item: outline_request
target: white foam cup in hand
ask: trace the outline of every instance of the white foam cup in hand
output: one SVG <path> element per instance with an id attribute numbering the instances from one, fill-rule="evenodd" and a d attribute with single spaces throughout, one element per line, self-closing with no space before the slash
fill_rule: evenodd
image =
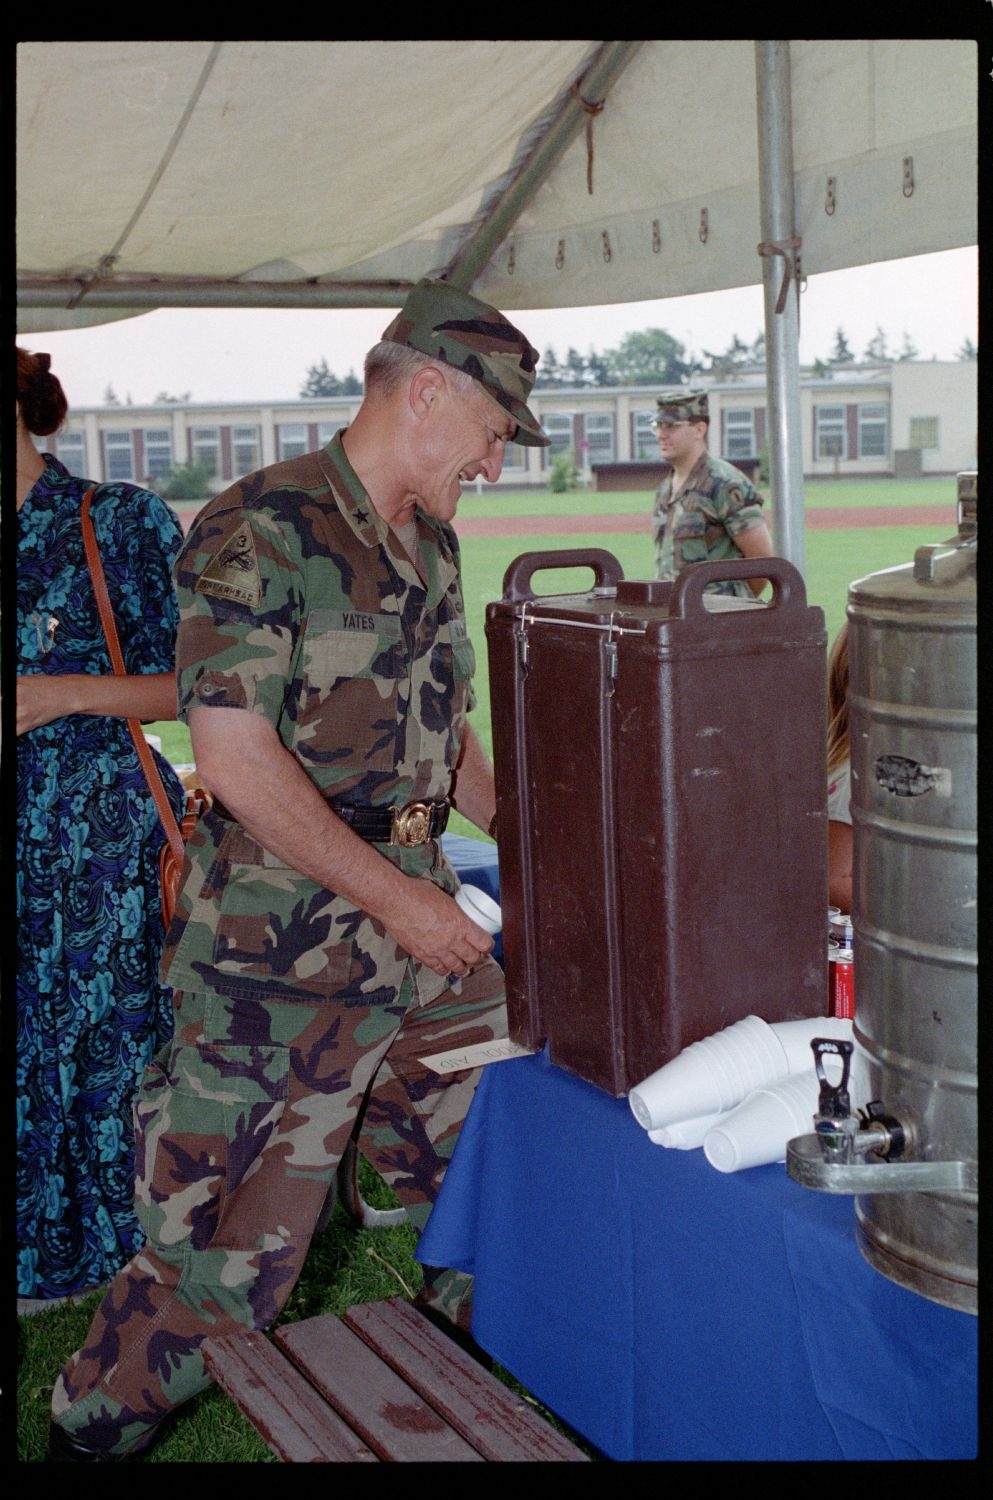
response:
<path id="1" fill-rule="evenodd" d="M 804 1073 L 814 1067 L 814 1056 L 810 1045 L 813 1038 L 819 1037 L 851 1040 L 853 1036 L 853 1022 L 851 1018 L 823 1016 L 822 1017 L 771 1023 L 771 1027 L 786 1053 L 790 1074 Z"/>
<path id="2" fill-rule="evenodd" d="M 750 1016 L 689 1046 L 629 1092 L 628 1101 L 637 1121 L 647 1130 L 734 1108 L 755 1088 L 785 1078 L 789 1071 L 786 1053 L 770 1025 L 757 1016 Z"/>
<path id="3" fill-rule="evenodd" d="M 811 1068 L 808 1072 L 791 1076 L 776 1083 L 756 1089 L 743 1102 L 707 1133 L 703 1143 L 704 1154 L 709 1163 L 718 1170 L 726 1173 L 785 1160 L 787 1142 L 795 1137 L 814 1132 L 813 1118 L 818 1106 L 820 1086 L 815 1069 Z"/>
<path id="4" fill-rule="evenodd" d="M 466 915 L 487 933 L 494 935 L 500 932 L 502 924 L 501 907 L 482 889 L 473 885 L 462 885 L 453 898 Z"/>

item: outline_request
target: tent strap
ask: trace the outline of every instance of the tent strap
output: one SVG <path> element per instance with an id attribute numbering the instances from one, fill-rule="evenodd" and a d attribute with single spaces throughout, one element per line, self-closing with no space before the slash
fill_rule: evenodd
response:
<path id="1" fill-rule="evenodd" d="M 592 196 L 593 192 L 593 161 L 594 157 L 593 120 L 604 109 L 605 99 L 592 103 L 584 99 L 579 92 L 579 79 L 572 84 L 570 91 L 581 108 L 587 114 L 586 129 L 587 157 L 587 180 L 588 194 Z"/>
<path id="2" fill-rule="evenodd" d="M 798 235 L 783 240 L 759 242 L 757 252 L 760 257 L 771 257 L 779 254 L 784 258 L 783 278 L 775 307 L 776 315 L 784 312 L 790 279 L 794 272 L 789 251 L 802 247 L 802 238 Z M 798 269 L 795 276 L 797 295 L 798 321 L 799 311 L 800 279 Z"/>

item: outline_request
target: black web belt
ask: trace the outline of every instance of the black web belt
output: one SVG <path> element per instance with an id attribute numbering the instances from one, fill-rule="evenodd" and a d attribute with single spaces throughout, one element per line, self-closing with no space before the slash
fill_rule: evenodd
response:
<path id="1" fill-rule="evenodd" d="M 440 836 L 447 826 L 450 812 L 450 802 L 446 799 L 432 802 L 411 802 L 402 807 L 379 807 L 330 802 L 331 809 L 363 840 L 407 847 L 415 847 Z M 237 822 L 233 814 L 215 797 L 211 810 L 221 818 Z"/>

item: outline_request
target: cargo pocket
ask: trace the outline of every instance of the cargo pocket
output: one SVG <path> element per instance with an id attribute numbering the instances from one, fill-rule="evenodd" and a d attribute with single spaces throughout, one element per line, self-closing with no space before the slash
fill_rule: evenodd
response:
<path id="1" fill-rule="evenodd" d="M 351 946 L 335 923 L 344 903 L 266 852 L 260 864 L 232 862 L 228 869 L 213 945 L 211 985 L 226 994 L 261 999 L 260 985 L 271 987 L 270 999 L 326 999 L 347 979 L 351 964 Z"/>
<path id="2" fill-rule="evenodd" d="M 282 1119 L 288 1091 L 289 1051 L 284 1047 L 215 1045 L 193 1046 L 174 1042 L 163 1059 L 161 1055 L 146 1068 L 136 1106 L 135 1213 L 151 1245 L 169 1255 L 181 1249 L 204 1250 L 221 1240 L 227 1205 L 244 1182 L 251 1192 L 252 1168 Z"/>

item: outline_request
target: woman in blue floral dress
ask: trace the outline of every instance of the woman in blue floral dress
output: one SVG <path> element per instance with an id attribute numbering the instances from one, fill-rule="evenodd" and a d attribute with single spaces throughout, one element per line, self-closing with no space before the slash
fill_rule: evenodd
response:
<path id="1" fill-rule="evenodd" d="M 17 866 L 18 959 L 16 980 L 17 1272 L 19 1298 L 54 1300 L 105 1283 L 140 1248 L 143 1237 L 133 1211 L 133 1100 L 143 1067 L 172 1034 L 171 997 L 156 975 L 163 936 L 158 881 L 158 858 L 164 834 L 126 725 L 127 716 L 147 721 L 176 718 L 174 645 L 177 616 L 170 569 L 182 538 L 176 517 L 157 496 L 126 483 L 101 484 L 91 510 L 128 676 L 113 676 L 83 550 L 79 507 L 89 484 L 37 449 L 29 435 L 54 433 L 66 415 L 65 397 L 44 356 L 18 351 L 17 432 Z M 158 759 L 170 800 L 179 814 L 185 794 L 170 766 Z"/>

